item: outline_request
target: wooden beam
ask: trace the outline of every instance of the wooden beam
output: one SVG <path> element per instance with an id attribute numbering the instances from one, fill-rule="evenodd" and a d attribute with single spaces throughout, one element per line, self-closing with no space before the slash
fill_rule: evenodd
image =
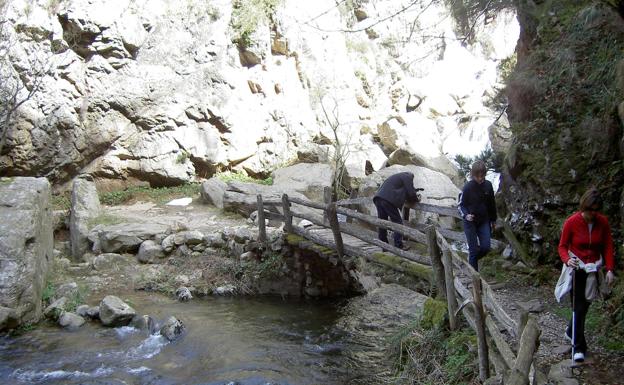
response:
<path id="1" fill-rule="evenodd" d="M 333 235 L 336 246 L 336 251 L 341 259 L 344 253 L 344 248 L 343 241 L 341 233 L 340 225 L 338 221 L 336 210 L 336 204 L 329 203 L 326 210 L 324 210 L 328 219 Z"/>
<path id="2" fill-rule="evenodd" d="M 442 254 L 438 245 L 436 237 L 435 226 L 428 226 L 426 233 L 428 241 L 427 242 L 428 250 L 432 265 L 436 290 L 436 297 L 439 299 L 446 299 L 446 292 L 445 277 L 444 266 L 442 262 Z"/>
<path id="3" fill-rule="evenodd" d="M 448 249 L 442 248 L 442 259 L 444 267 L 446 292 L 447 302 L 449 317 L 449 324 L 450 330 L 456 330 L 458 325 L 456 315 L 458 303 L 456 297 L 454 283 L 453 266 L 450 254 Z"/>
<path id="4" fill-rule="evenodd" d="M 394 223 L 390 221 L 384 220 L 368 215 L 360 213 L 354 210 L 340 207 L 337 207 L 337 212 L 363 221 L 377 227 L 381 227 L 396 231 L 411 239 L 423 244 L 426 244 L 427 240 L 426 235 L 420 231 L 407 226 Z"/>
<path id="5" fill-rule="evenodd" d="M 479 375 L 482 382 L 489 378 L 489 361 L 488 348 L 485 331 L 485 317 L 482 299 L 481 286 L 481 279 L 480 274 L 476 273 L 472 275 L 473 295 L 473 299 L 476 331 L 478 348 L 479 366 Z"/>
<path id="6" fill-rule="evenodd" d="M 290 206 L 289 199 L 287 194 L 283 194 L 282 199 L 282 206 L 284 219 L 285 227 L 286 232 L 291 233 L 293 232 L 292 217 L 292 215 L 290 211 Z"/>
<path id="7" fill-rule="evenodd" d="M 405 206 L 415 210 L 417 210 L 439 214 L 440 215 L 453 217 L 461 219 L 462 218 L 458 211 L 456 207 L 442 206 L 435 205 L 423 203 L 417 202 L 419 203 L 409 203 L 411 204 L 406 203 Z"/>
<path id="8" fill-rule="evenodd" d="M 534 317 L 530 317 L 523 331 L 519 344 L 518 355 L 515 363 L 505 384 L 512 385 L 529 385 L 529 373 L 533 360 L 534 354 L 537 349 L 539 336 L 540 336 L 541 332 Z"/>
<path id="9" fill-rule="evenodd" d="M 257 203 L 258 207 L 257 214 L 259 233 L 258 237 L 260 242 L 266 246 L 267 239 L 266 232 L 265 214 L 263 202 L 262 195 L 258 194 L 257 197 Z"/>

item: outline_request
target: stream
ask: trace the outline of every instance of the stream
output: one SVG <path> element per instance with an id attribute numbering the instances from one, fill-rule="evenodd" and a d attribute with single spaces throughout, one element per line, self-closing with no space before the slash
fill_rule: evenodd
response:
<path id="1" fill-rule="evenodd" d="M 379 384 L 372 373 L 389 370 L 387 363 L 382 364 L 383 322 L 366 320 L 382 327 L 366 327 L 366 333 L 355 333 L 357 328 L 348 325 L 366 324 L 356 320 L 345 322 L 345 313 L 360 311 L 349 308 L 351 300 L 317 302 L 266 298 L 240 298 L 224 297 L 197 299 L 182 304 L 171 298 L 152 293 L 132 292 L 120 296 L 135 308 L 139 314 L 149 314 L 161 322 L 173 314 L 185 323 L 186 333 L 174 342 L 130 327 L 104 328 L 96 322 L 89 322 L 79 329 L 71 332 L 45 323 L 21 336 L 0 336 L 0 384 L 148 384 L 159 385 L 182 384 L 231 385 L 298 384 Z M 393 324 L 397 325 L 397 314 L 392 314 Z"/>

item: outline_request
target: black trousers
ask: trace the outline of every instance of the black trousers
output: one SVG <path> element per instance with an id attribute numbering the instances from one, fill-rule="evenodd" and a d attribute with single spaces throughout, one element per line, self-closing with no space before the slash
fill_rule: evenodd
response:
<path id="1" fill-rule="evenodd" d="M 585 294 L 586 283 L 588 274 L 583 269 L 576 269 L 574 272 L 574 278 L 573 289 L 571 293 L 571 298 L 573 314 L 574 314 L 568 325 L 567 334 L 572 337 L 573 343 L 573 353 L 581 352 L 586 353 L 587 349 L 587 345 L 584 332 L 586 316 L 588 312 L 591 302 L 586 299 Z"/>
<path id="2" fill-rule="evenodd" d="M 402 224 L 403 222 L 401 216 L 400 210 L 389 202 L 385 200 L 377 197 L 374 201 L 379 219 L 388 220 L 388 218 L 395 223 Z M 402 234 L 397 232 L 393 232 L 394 246 L 401 248 L 403 245 L 403 239 Z M 378 238 L 385 243 L 389 243 L 388 240 L 387 229 L 380 227 L 378 229 Z"/>

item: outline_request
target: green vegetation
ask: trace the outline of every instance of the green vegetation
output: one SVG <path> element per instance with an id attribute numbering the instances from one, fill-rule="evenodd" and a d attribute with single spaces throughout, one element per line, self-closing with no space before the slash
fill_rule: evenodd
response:
<path id="1" fill-rule="evenodd" d="M 178 155 L 176 159 L 176 163 L 178 164 L 182 164 L 186 163 L 187 159 L 188 161 L 190 157 L 190 153 L 186 151 L 182 150 Z"/>
<path id="2" fill-rule="evenodd" d="M 456 24 L 457 33 L 459 37 L 468 43 L 474 43 L 477 31 L 476 27 L 479 21 L 483 21 L 504 10 L 513 8 L 516 3 L 516 0 L 445 0 L 450 9 Z"/>
<path id="3" fill-rule="evenodd" d="M 264 179 L 255 179 L 242 172 L 228 171 L 218 172 L 215 176 L 219 179 L 225 182 L 234 181 L 262 184 L 265 185 L 272 185 L 273 183 L 272 177 L 268 177 Z"/>
<path id="4" fill-rule="evenodd" d="M 69 193 L 66 193 L 62 194 L 58 194 L 52 195 L 51 199 L 51 203 L 53 210 L 70 210 L 71 208 L 71 197 Z"/>
<path id="5" fill-rule="evenodd" d="M 191 196 L 199 196 L 200 184 L 196 183 L 190 183 L 178 186 L 155 188 L 137 186 L 131 187 L 121 190 L 99 193 L 99 198 L 101 203 L 112 206 L 140 201 L 148 201 L 162 204 L 174 199 Z"/>
<path id="6" fill-rule="evenodd" d="M 462 176 L 468 177 L 470 176 L 470 172 L 472 165 L 476 160 L 480 160 L 484 161 L 486 165 L 488 170 L 496 172 L 500 172 L 502 168 L 504 154 L 497 154 L 489 147 L 488 147 L 482 151 L 478 155 L 474 157 L 464 156 L 460 154 L 456 155 L 454 159 L 458 166 L 460 172 Z"/>
<path id="7" fill-rule="evenodd" d="M 49 303 L 54 294 L 56 290 L 55 286 L 52 282 L 48 282 L 42 293 L 42 300 L 45 304 Z"/>
<path id="8" fill-rule="evenodd" d="M 233 2 L 232 21 L 232 27 L 234 31 L 234 41 L 241 47 L 249 47 L 251 44 L 251 36 L 261 24 L 270 24 L 274 13 L 277 8 L 282 2 L 282 0 L 237 0 Z"/>
<path id="9" fill-rule="evenodd" d="M 476 346 L 476 337 L 470 328 L 463 328 L 458 331 L 450 332 L 445 329 L 444 317 L 446 313 L 446 305 L 442 302 L 429 299 L 426 303 L 421 317 L 405 327 L 390 340 L 393 354 L 396 360 L 396 375 L 392 384 L 425 384 L 429 385 L 440 384 L 469 384 L 478 382 L 478 368 Z"/>
<path id="10" fill-rule="evenodd" d="M 112 225 L 122 223 L 125 221 L 121 218 L 106 214 L 102 214 L 98 216 L 98 217 L 90 219 L 88 223 L 88 228 L 90 229 L 98 225 Z"/>

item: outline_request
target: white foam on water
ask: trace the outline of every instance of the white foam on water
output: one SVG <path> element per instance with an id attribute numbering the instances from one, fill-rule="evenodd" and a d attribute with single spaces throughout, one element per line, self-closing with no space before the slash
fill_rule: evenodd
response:
<path id="1" fill-rule="evenodd" d="M 123 327 L 118 327 L 114 329 L 117 334 L 120 338 L 124 338 L 139 331 L 139 329 L 129 326 L 121 326 Z"/>
<path id="2" fill-rule="evenodd" d="M 115 369 L 103 367 L 100 367 L 91 373 L 80 371 L 67 371 L 63 370 L 43 371 L 26 370 L 18 369 L 9 376 L 15 378 L 23 382 L 31 384 L 50 380 L 84 378 L 95 378 L 109 375 L 113 373 Z"/>
<path id="3" fill-rule="evenodd" d="M 162 349 L 169 341 L 161 335 L 151 335 L 146 339 L 138 346 L 134 348 L 129 349 L 126 355 L 128 358 L 135 359 L 140 359 L 138 358 L 146 359 L 151 358 L 159 353 Z"/>
<path id="4" fill-rule="evenodd" d="M 126 371 L 130 374 L 140 374 L 151 371 L 151 369 L 147 367 L 143 366 L 136 368 L 130 368 Z"/>

